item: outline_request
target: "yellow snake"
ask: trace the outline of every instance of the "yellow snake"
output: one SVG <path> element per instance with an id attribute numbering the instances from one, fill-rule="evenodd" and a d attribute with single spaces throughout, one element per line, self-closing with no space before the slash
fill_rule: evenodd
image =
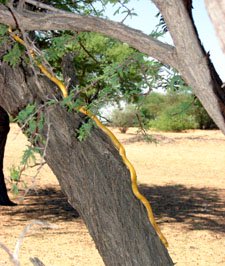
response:
<path id="1" fill-rule="evenodd" d="M 130 172 L 130 176 L 132 185 L 132 190 L 137 199 L 139 199 L 145 207 L 147 211 L 148 217 L 150 222 L 157 233 L 160 239 L 165 246 L 168 247 L 168 243 L 166 239 L 160 230 L 155 220 L 151 206 L 147 199 L 139 192 L 137 184 L 137 176 L 134 167 L 128 159 L 127 160 L 125 149 L 113 133 L 105 126 L 101 122 L 96 116 L 84 107 L 81 107 L 77 110 L 91 118 L 102 131 L 106 133 L 106 134 L 111 140 L 114 145 L 118 151 L 124 163 Z M 68 91 L 65 85 L 57 78 L 53 75 L 40 63 L 35 60 L 36 64 L 44 75 L 46 76 L 53 82 L 58 86 L 61 91 L 64 98 L 68 97 Z M 25 42 L 17 35 L 12 32 L 11 28 L 9 28 L 9 32 L 11 37 L 16 41 L 26 47 Z M 35 54 L 33 50 L 29 50 L 31 56 L 35 59 Z"/>

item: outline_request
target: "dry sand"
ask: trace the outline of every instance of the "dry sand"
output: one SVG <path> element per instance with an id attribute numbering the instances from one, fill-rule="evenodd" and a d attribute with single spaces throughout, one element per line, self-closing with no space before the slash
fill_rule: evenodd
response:
<path id="1" fill-rule="evenodd" d="M 225 138 L 220 131 L 190 131 L 182 133 L 166 133 L 152 132 L 159 144 L 143 142 L 136 136 L 136 129 L 130 129 L 127 134 L 120 134 L 117 130 L 113 130 L 126 148 L 128 157 L 133 163 L 137 171 L 141 189 L 151 202 L 158 222 L 169 243 L 169 252 L 174 262 L 179 266 L 204 266 L 225 265 L 224 240 L 225 232 L 224 215 L 225 205 L 224 201 L 225 191 Z M 31 265 L 29 257 L 39 257 L 47 266 L 100 266 L 104 265 L 91 239 L 83 222 L 67 203 L 60 190 L 57 180 L 48 167 L 45 165 L 33 184 L 35 189 L 30 191 L 23 201 L 16 207 L 12 208 L 6 207 L 0 207 L 0 242 L 5 244 L 12 251 L 19 235 L 26 225 L 30 224 L 32 220 L 37 219 L 53 224 L 56 228 L 46 229 L 35 224 L 24 239 L 19 255 L 22 266 Z M 12 125 L 6 148 L 5 163 L 5 175 L 9 177 L 9 168 L 13 165 L 18 165 L 23 151 L 28 144 L 25 137 L 21 133 L 17 126 Z M 6 252 L 0 249 L 0 265 L 11 265 Z M 32 176 L 36 174 L 36 169 L 32 169 L 26 172 L 26 182 L 31 185 Z M 19 203 L 19 198 L 13 199 Z"/>

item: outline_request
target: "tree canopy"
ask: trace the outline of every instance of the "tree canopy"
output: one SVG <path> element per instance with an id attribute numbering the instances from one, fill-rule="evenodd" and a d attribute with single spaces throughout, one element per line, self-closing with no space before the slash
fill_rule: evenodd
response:
<path id="1" fill-rule="evenodd" d="M 155 0 L 153 1 L 159 9 L 166 23 L 174 42 L 174 46 L 166 44 L 152 37 L 130 28 L 120 23 L 117 23 L 94 16 L 84 16 L 77 12 L 73 3 L 68 6 L 68 2 L 65 2 L 67 10 L 69 8 L 75 13 L 65 11 L 39 2 L 30 0 L 26 2 L 25 8 L 19 9 L 12 7 L 1 6 L 0 13 L 0 22 L 9 25 L 14 28 L 18 26 L 25 31 L 40 30 L 69 30 L 75 32 L 96 32 L 104 34 L 128 44 L 132 47 L 158 60 L 162 63 L 173 67 L 178 70 L 186 82 L 193 88 L 194 92 L 208 112 L 220 128 L 224 131 L 223 113 L 221 109 L 223 99 L 223 95 L 221 89 L 221 82 L 212 65 L 206 53 L 196 37 L 197 32 L 192 19 L 191 12 L 191 1 L 174 1 L 172 5 L 168 5 L 168 1 Z M 88 1 L 88 6 L 85 1 L 83 6 L 92 8 L 91 14 L 102 15 L 94 9 L 92 1 Z M 55 0 L 54 5 L 60 4 Z M 194 77 L 198 73 L 198 80 Z M 219 85 L 215 87 L 215 81 Z M 172 22 L 170 17 L 174 17 Z M 125 0 L 122 5 L 126 4 Z M 114 3 L 118 1 L 110 1 Z M 11 15 L 12 10 L 14 16 Z"/>

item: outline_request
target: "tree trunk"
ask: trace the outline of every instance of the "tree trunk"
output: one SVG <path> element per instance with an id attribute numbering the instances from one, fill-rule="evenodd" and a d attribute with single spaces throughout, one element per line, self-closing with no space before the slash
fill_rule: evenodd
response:
<path id="1" fill-rule="evenodd" d="M 225 27 L 224 22 L 225 18 L 225 0 L 205 0 L 206 7 L 208 11 L 210 17 L 214 25 L 214 27 L 219 38 L 222 50 L 225 55 Z"/>
<path id="2" fill-rule="evenodd" d="M 15 203 L 11 202 L 8 196 L 7 191 L 7 190 L 4 178 L 3 169 L 3 163 L 5 147 L 6 142 L 8 133 L 10 128 L 9 127 L 9 117 L 6 111 L 0 106 L 0 205 L 7 206 L 12 206 L 16 205 Z"/>
<path id="3" fill-rule="evenodd" d="M 196 28 L 189 10 L 187 10 L 187 1 L 173 0 L 152 0 L 157 6 L 162 14 L 173 40 L 176 50 L 177 56 L 179 59 L 177 69 L 188 85 L 192 87 L 194 93 L 201 102 L 211 117 L 225 135 L 225 93 L 222 87 L 221 88 L 222 83 L 210 60 L 210 55 L 206 53 L 199 40 Z M 190 6 L 189 2 L 188 6 Z"/>
<path id="4" fill-rule="evenodd" d="M 94 128 L 89 137 L 84 142 L 79 142 L 76 137 L 76 131 L 80 126 L 85 116 L 73 112 L 69 112 L 58 104 L 51 106 L 46 106 L 42 110 L 45 115 L 45 126 L 42 134 L 46 141 L 47 145 L 45 149 L 46 154 L 45 159 L 57 177 L 64 193 L 66 194 L 71 205 L 78 210 L 95 242 L 96 246 L 106 265 L 174 265 L 166 249 L 159 239 L 157 235 L 148 220 L 146 212 L 142 205 L 134 196 L 131 189 L 131 183 L 129 173 L 122 161 L 120 156 L 108 137 L 98 128 Z M 29 103 L 35 102 L 42 104 L 48 99 L 53 97 L 53 91 L 54 85 L 43 77 L 40 77 L 38 87 L 31 70 L 24 67 L 11 68 L 4 63 L 1 63 L 0 74 L 0 103 L 10 114 L 15 115 Z"/>

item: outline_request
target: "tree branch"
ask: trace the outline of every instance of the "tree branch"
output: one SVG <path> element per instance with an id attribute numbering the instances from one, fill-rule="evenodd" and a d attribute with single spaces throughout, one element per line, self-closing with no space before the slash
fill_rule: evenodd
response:
<path id="1" fill-rule="evenodd" d="M 201 45 L 191 14 L 191 0 L 153 0 L 163 16 L 174 41 L 175 47 L 161 42 L 139 31 L 129 28 L 122 24 L 107 20 L 91 16 L 83 16 L 73 13 L 66 12 L 60 13 L 53 10 L 49 5 L 44 8 L 53 13 L 33 12 L 25 10 L 21 13 L 16 10 L 13 12 L 20 21 L 20 26 L 25 30 L 64 30 L 93 32 L 97 32 L 119 40 L 128 44 L 132 47 L 158 60 L 164 64 L 171 66 L 179 71 L 187 83 L 192 87 L 195 94 L 203 104 L 209 114 L 225 134 L 225 94 L 221 87 L 222 83 L 217 74 L 209 58 Z M 0 23 L 15 27 L 17 26 L 13 16 L 5 6 L 0 4 Z M 38 5 L 38 1 L 32 0 L 33 4 Z"/>
<path id="2" fill-rule="evenodd" d="M 209 56 L 205 51 L 199 39 L 197 31 L 191 15 L 187 9 L 187 0 L 152 0 L 159 9 L 166 23 L 174 42 L 179 60 L 177 69 L 185 80 L 192 88 L 195 94 L 199 99 L 209 114 L 224 133 L 225 133 L 225 97 L 224 93 L 221 89 L 221 85 L 222 83 L 210 60 Z M 188 4 L 191 4 L 190 0 Z"/>
<path id="3" fill-rule="evenodd" d="M 132 29 L 120 23 L 91 16 L 83 16 L 73 13 L 65 12 L 61 13 L 57 12 L 53 13 L 36 13 L 26 10 L 21 13 L 14 9 L 14 12 L 19 20 L 21 27 L 25 30 L 69 30 L 76 31 L 97 32 L 117 39 L 128 44 L 132 47 L 158 60 L 164 64 L 177 68 L 177 62 L 178 60 L 175 48 L 172 46 L 159 41 L 137 30 Z M 4 5 L 0 5 L 0 23 L 8 25 L 15 29 L 16 24 L 11 14 Z"/>
<path id="4" fill-rule="evenodd" d="M 218 37 L 220 41 L 220 44 L 224 54 L 225 54 L 225 27 L 224 23 L 225 7 L 225 0 L 205 0 L 205 4 L 209 15 L 211 19 L 215 29 Z"/>

